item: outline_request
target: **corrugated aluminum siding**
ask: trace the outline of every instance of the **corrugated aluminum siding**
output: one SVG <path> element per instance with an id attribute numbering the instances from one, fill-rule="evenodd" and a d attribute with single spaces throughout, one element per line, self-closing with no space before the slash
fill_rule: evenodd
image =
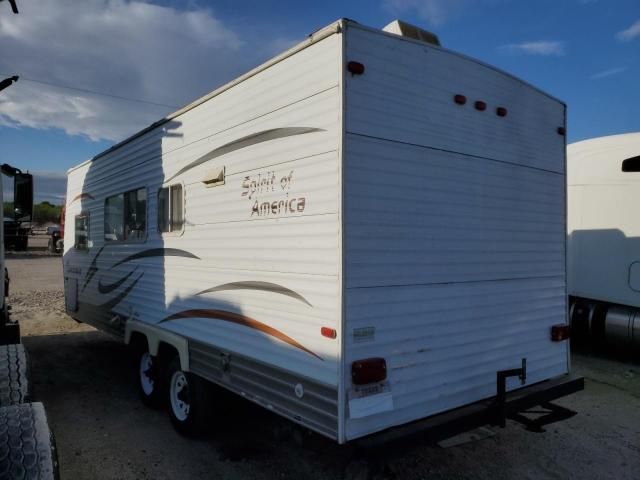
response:
<path id="1" fill-rule="evenodd" d="M 341 117 L 340 82 L 341 36 L 332 35 L 256 74 L 141 136 L 70 172 L 68 186 L 67 226 L 64 259 L 66 276 L 80 279 L 78 318 L 96 323 L 95 309 L 126 289 L 138 275 L 143 275 L 127 297 L 112 309 L 124 318 L 133 318 L 179 334 L 241 358 L 247 357 L 314 382 L 314 388 L 337 389 L 339 342 L 319 335 L 322 326 L 340 329 L 340 177 L 339 170 Z M 147 239 L 141 243 L 106 244 L 96 263 L 98 270 L 85 289 L 81 289 L 92 262 L 104 244 L 104 198 L 141 186 L 147 188 Z M 276 129 L 283 129 L 280 138 L 240 147 L 188 170 L 167 183 L 182 183 L 185 194 L 185 231 L 161 235 L 157 230 L 157 191 L 161 185 L 197 159 L 222 146 Z M 228 321 L 194 317 L 160 322 L 173 314 L 191 309 L 229 311 L 259 322 L 265 327 L 252 328 Z M 73 219 L 81 210 L 90 212 L 90 235 L 93 245 L 89 252 L 76 251 L 72 245 Z M 269 202 L 306 198 L 305 210 L 265 215 L 251 214 L 254 201 Z M 145 258 L 113 266 L 128 255 L 157 248 L 175 249 L 190 255 Z M 246 179 L 259 177 L 277 177 L 273 186 L 249 198 L 243 195 Z M 207 188 L 202 181 L 209 171 L 225 167 L 225 185 Z M 113 284 L 133 270 L 133 275 L 111 294 L 99 293 L 98 283 Z M 246 282 L 261 288 L 227 288 L 199 295 L 204 289 Z M 281 392 L 281 396 L 300 402 L 292 388 Z M 337 424 L 324 426 L 324 432 L 337 432 Z M 80 193 L 93 197 L 70 203 Z M 306 133 L 287 135 L 290 128 L 301 129 Z M 282 340 L 285 336 L 297 342 L 300 347 Z"/>
<path id="2" fill-rule="evenodd" d="M 365 74 L 346 78 L 345 235 L 346 328 L 345 383 L 350 386 L 349 365 L 356 359 L 381 356 L 386 359 L 394 410 L 358 419 L 347 418 L 346 429 L 348 439 L 461 406 L 496 394 L 496 371 L 520 366 L 521 358 L 527 358 L 529 384 L 567 372 L 567 344 L 550 342 L 550 325 L 566 322 L 565 265 L 565 206 L 564 139 L 555 130 L 565 122 L 563 105 L 514 78 L 473 61 L 438 48 L 350 26 L 347 35 L 347 59 L 365 64 Z M 374 337 L 358 343 L 354 339 L 354 329 L 374 327 Z M 488 102 L 487 112 L 479 112 L 472 107 L 475 99 Z M 455 104 L 452 97 L 460 92 L 469 98 L 464 107 Z M 495 114 L 496 105 L 509 109 L 505 119 Z"/>

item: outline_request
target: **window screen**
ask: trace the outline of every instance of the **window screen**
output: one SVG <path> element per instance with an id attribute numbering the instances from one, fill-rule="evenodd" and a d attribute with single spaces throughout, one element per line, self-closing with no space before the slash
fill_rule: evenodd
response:
<path id="1" fill-rule="evenodd" d="M 142 188 L 109 197 L 105 201 L 104 224 L 104 237 L 106 241 L 139 241 L 145 239 L 146 227 L 146 189 Z"/>
<path id="2" fill-rule="evenodd" d="M 88 250 L 89 232 L 89 213 L 82 213 L 82 214 L 75 216 L 75 231 L 74 248 L 80 250 Z"/>
<path id="3" fill-rule="evenodd" d="M 184 204 L 183 189 L 181 183 L 167 187 L 161 188 L 158 193 L 158 228 L 160 232 L 181 231 L 184 223 Z"/>

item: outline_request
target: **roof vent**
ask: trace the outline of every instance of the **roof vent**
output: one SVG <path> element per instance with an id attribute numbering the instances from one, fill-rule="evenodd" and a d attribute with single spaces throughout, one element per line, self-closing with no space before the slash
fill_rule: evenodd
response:
<path id="1" fill-rule="evenodd" d="M 399 20 L 394 20 L 383 28 L 383 31 L 391 33 L 427 43 L 439 46 L 441 45 L 438 38 L 435 34 Z"/>

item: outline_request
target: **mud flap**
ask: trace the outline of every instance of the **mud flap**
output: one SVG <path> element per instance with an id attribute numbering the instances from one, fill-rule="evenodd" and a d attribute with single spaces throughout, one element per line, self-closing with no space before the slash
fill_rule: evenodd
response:
<path id="1" fill-rule="evenodd" d="M 78 309 L 77 294 L 78 296 L 78 279 L 74 278 L 65 277 L 65 307 L 68 312 L 76 312 Z"/>

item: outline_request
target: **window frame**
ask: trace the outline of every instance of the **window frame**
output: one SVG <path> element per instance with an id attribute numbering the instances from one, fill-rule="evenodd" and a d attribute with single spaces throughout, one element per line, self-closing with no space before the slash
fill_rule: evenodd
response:
<path id="1" fill-rule="evenodd" d="M 138 244 L 147 242 L 149 233 L 149 223 L 148 219 L 149 215 L 149 194 L 148 187 L 145 185 L 106 196 L 103 205 L 103 239 L 104 245 L 127 244 Z M 139 190 L 145 190 L 145 229 L 144 236 L 136 239 L 108 240 L 105 235 L 106 235 L 104 227 L 106 220 L 106 207 L 108 199 L 122 195 L 124 196 L 132 192 L 136 192 Z M 122 222 L 123 228 L 125 223 L 125 217 L 126 211 L 124 207 L 124 197 L 123 200 L 123 213 Z"/>
<path id="2" fill-rule="evenodd" d="M 177 182 L 169 184 L 163 184 L 158 188 L 156 196 L 156 228 L 159 235 L 164 236 L 181 236 L 184 234 L 186 221 L 186 190 L 184 182 Z M 171 188 L 176 186 L 180 186 L 182 191 L 182 227 L 178 230 L 171 230 L 164 232 L 160 230 L 159 213 L 159 198 L 161 190 L 168 189 L 169 193 L 168 198 L 168 207 L 169 205 L 168 218 L 169 224 L 171 224 Z"/>
<path id="3" fill-rule="evenodd" d="M 74 216 L 74 242 L 73 247 L 74 251 L 88 253 L 91 247 L 90 243 L 91 233 L 91 218 L 90 211 L 82 211 L 75 215 Z M 86 248 L 79 248 L 77 241 L 77 218 L 83 216 L 87 217 L 87 223 Z"/>

